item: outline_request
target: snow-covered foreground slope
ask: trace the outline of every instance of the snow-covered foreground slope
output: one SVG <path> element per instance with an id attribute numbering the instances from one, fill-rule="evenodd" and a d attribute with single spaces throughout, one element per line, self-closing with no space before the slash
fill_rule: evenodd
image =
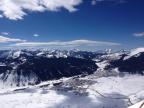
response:
<path id="1" fill-rule="evenodd" d="M 130 108 L 144 108 L 144 101 L 140 101 L 142 102 L 139 102 L 134 105 L 129 107 Z"/>
<path id="2" fill-rule="evenodd" d="M 109 77 L 95 78 L 95 77 L 91 75 L 92 76 L 87 76 L 83 78 L 76 77 L 74 78 L 70 78 L 63 80 L 51 81 L 35 86 L 20 88 L 5 90 L 6 91 L 2 90 L 0 92 L 0 108 L 126 108 L 134 104 L 143 100 L 144 98 L 144 76 L 134 75 L 127 75 L 123 77 Z"/>

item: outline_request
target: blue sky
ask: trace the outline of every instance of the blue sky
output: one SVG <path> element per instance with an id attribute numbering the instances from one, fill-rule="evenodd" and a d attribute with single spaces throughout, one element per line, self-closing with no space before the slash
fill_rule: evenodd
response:
<path id="1" fill-rule="evenodd" d="M 144 41 L 144 11 L 143 13 L 144 7 L 144 0 L 62 0 L 39 0 L 44 2 L 45 7 L 44 5 L 34 1 L 39 1 L 37 0 L 31 0 L 31 2 L 27 2 L 27 0 L 18 0 L 23 2 L 17 2 L 17 0 L 10 0 L 6 3 L 0 0 L 0 43 L 1 47 L 41 47 L 56 48 L 60 47 L 65 48 L 69 48 L 94 49 L 92 50 L 99 49 L 109 48 L 122 49 L 126 49 L 139 47 L 143 47 Z"/>

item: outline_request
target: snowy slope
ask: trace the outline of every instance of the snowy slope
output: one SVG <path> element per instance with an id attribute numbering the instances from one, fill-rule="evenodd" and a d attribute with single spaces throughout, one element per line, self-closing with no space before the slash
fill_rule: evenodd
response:
<path id="1" fill-rule="evenodd" d="M 51 81 L 40 84 L 36 86 L 27 87 L 23 88 L 19 88 L 6 90 L 0 93 L 0 107 L 3 108 L 126 108 L 144 99 L 144 79 L 143 81 L 144 76 L 135 75 L 135 76 L 128 75 L 124 77 L 104 77 L 96 79 L 92 77 L 87 76 L 83 78 L 69 78 L 62 80 Z"/>
<path id="2" fill-rule="evenodd" d="M 144 108 L 144 101 L 140 101 L 142 102 L 136 103 L 135 105 L 128 107 L 131 108 Z"/>
<path id="3" fill-rule="evenodd" d="M 125 57 L 124 60 L 131 58 L 133 56 L 137 56 L 141 53 L 144 52 L 144 48 L 138 48 L 131 50 L 131 51 L 128 56 Z"/>

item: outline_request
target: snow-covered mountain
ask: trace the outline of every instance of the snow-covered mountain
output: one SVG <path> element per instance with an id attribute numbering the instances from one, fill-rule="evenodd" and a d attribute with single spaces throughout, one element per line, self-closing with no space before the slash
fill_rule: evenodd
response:
<path id="1" fill-rule="evenodd" d="M 72 50 L 67 51 L 65 50 L 48 50 L 44 49 L 34 50 L 1 50 L 0 53 L 0 108 L 6 108 L 12 106 L 9 108 L 74 108 L 126 108 L 135 104 L 140 101 L 144 100 L 144 78 L 143 74 L 144 70 L 144 52 L 143 48 L 139 48 L 128 51 L 123 50 L 114 52 L 111 50 L 100 51 L 92 52 L 88 51 Z"/>
<path id="2" fill-rule="evenodd" d="M 71 51 L 63 50 L 48 50 L 44 49 L 34 50 L 1 50 L 0 53 L 0 84 L 1 82 L 3 86 L 21 86 L 37 84 L 41 82 L 55 79 L 59 79 L 63 77 L 69 77 L 79 75 L 86 75 L 95 73 L 99 76 L 104 76 L 116 74 L 120 74 L 124 72 L 135 74 L 137 73 L 143 75 L 144 69 L 144 52 L 143 48 L 139 48 L 131 51 L 127 51 L 121 50 L 122 51 L 113 52 L 110 50 L 92 52 L 76 50 L 69 50 Z"/>
<path id="3" fill-rule="evenodd" d="M 108 67 L 107 65 L 107 69 L 116 68 L 121 72 L 127 72 L 132 74 L 136 74 L 137 73 L 143 75 L 144 73 L 144 48 L 136 48 L 138 49 L 134 49 L 129 52 L 131 53 L 124 53 L 120 55 L 117 56 L 120 58 L 113 60 L 110 61 Z"/>
<path id="4" fill-rule="evenodd" d="M 89 57 L 89 52 L 86 56 L 85 52 L 79 53 L 80 54 L 75 54 L 75 52 L 71 51 L 70 52 L 66 51 L 61 51 L 57 50 L 51 51 L 39 50 L 33 51 L 25 50 L 21 50 L 15 51 L 17 50 L 14 50 L 10 51 L 0 51 L 0 79 L 3 84 L 7 86 L 9 85 L 14 86 L 23 86 L 27 85 L 36 84 L 40 83 L 40 82 L 54 79 L 58 79 L 64 77 L 69 77 L 77 75 L 86 74 L 90 74 L 94 73 L 97 69 L 98 68 L 96 64 L 95 66 L 95 62 L 90 59 L 87 59 L 87 56 Z M 93 55 L 90 53 L 93 57 L 94 53 Z"/>

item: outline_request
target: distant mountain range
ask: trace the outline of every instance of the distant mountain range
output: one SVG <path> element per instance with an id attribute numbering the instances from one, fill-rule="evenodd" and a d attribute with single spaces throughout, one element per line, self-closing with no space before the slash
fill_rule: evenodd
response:
<path id="1" fill-rule="evenodd" d="M 38 50 L 1 50 L 0 53 L 0 83 L 4 84 L 6 86 L 21 86 L 37 84 L 44 81 L 62 78 L 63 77 L 68 77 L 80 75 L 87 75 L 99 72 L 102 73 L 105 71 L 106 73 L 113 72 L 119 74 L 124 72 L 132 74 L 139 74 L 143 75 L 144 73 L 144 48 L 139 48 L 129 51 L 124 51 L 124 50 L 116 52 L 111 52 L 110 50 L 91 52 L 87 51 L 73 50 L 68 51 L 64 50 L 46 50 L 42 49 Z"/>

